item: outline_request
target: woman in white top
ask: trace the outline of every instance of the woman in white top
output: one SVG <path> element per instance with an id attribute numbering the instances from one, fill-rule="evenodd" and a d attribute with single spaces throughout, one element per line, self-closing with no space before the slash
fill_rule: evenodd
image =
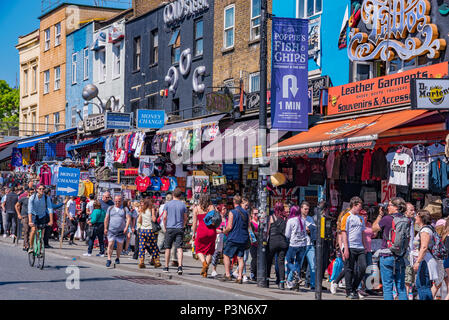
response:
<path id="1" fill-rule="evenodd" d="M 419 300 L 433 300 L 432 291 L 432 281 L 436 281 L 438 277 L 437 261 L 432 255 L 430 251 L 434 244 L 432 239 L 434 230 L 431 224 L 431 218 L 430 213 L 426 210 L 419 210 L 417 213 L 415 223 L 421 228 L 414 240 L 414 247 L 420 249 L 415 252 L 413 267 L 416 273 L 416 284 L 419 296 Z"/>
<path id="2" fill-rule="evenodd" d="M 139 213 L 137 222 L 139 231 L 139 261 L 138 268 L 145 268 L 144 260 L 145 256 L 145 248 L 148 246 L 154 262 L 154 267 L 157 268 L 161 266 L 159 253 L 159 249 L 157 245 L 156 238 L 155 234 L 152 229 L 152 223 L 156 221 L 156 211 L 153 205 L 153 200 L 148 198 L 149 199 L 145 199 L 142 209 Z"/>

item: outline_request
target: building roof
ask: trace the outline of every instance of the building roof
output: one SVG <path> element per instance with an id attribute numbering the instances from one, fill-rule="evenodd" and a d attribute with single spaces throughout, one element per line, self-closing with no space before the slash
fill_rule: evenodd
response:
<path id="1" fill-rule="evenodd" d="M 40 20 L 46 16 L 63 7 L 72 5 L 85 8 L 99 9 L 103 9 L 121 11 L 126 10 L 122 8 L 117 8 L 105 6 L 98 6 L 82 4 L 74 3 L 70 2 L 62 1 L 59 5 L 55 7 L 44 13 L 40 16 L 37 18 Z"/>

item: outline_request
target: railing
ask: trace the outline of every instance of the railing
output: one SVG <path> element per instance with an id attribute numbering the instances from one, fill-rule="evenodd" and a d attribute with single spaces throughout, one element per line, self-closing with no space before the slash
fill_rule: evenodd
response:
<path id="1" fill-rule="evenodd" d="M 5 126 L 11 126 L 13 129 L 15 124 L 16 136 L 26 137 L 44 134 L 58 131 L 62 130 L 66 128 L 65 124 L 60 124 L 62 123 L 56 124 L 34 123 L 26 122 L 12 123 L 8 123 L 2 122 L 1 125 Z M 1 131 L 2 126 L 0 126 L 0 133 Z"/>

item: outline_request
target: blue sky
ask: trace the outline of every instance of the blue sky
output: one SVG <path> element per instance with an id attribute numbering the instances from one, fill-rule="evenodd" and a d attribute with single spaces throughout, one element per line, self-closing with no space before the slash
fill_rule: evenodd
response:
<path id="1" fill-rule="evenodd" d="M 0 0 L 0 30 L 3 30 L 2 41 L 2 46 L 0 50 L 0 80 L 6 80 L 12 88 L 16 83 L 16 74 L 19 82 L 19 56 L 16 47 L 19 36 L 25 35 L 39 28 L 39 20 L 37 19 L 41 14 L 41 0 Z M 94 0 L 75 0 L 67 2 L 86 4 L 93 4 Z M 121 0 L 122 3 L 117 7 L 127 7 L 124 0 Z M 57 1 L 52 0 L 53 4 Z"/>

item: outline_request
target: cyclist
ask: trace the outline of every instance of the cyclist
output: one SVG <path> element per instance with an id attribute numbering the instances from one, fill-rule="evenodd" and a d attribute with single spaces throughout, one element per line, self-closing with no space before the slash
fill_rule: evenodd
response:
<path id="1" fill-rule="evenodd" d="M 28 204 L 28 210 L 29 226 L 31 227 L 30 238 L 30 245 L 29 252 L 33 252 L 34 236 L 36 232 L 36 225 L 44 225 L 53 226 L 53 208 L 52 203 L 50 198 L 44 194 L 45 187 L 42 185 L 38 185 L 37 192 L 30 196 Z M 45 229 L 42 231 L 44 237 Z"/>

